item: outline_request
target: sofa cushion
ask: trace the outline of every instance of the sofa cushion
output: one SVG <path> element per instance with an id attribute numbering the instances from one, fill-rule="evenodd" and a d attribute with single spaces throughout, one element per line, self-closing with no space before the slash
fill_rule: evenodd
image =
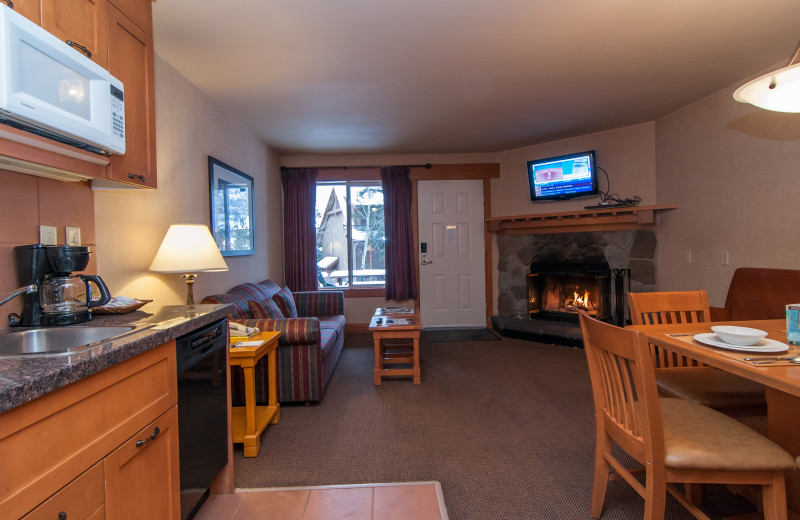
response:
<path id="1" fill-rule="evenodd" d="M 272 299 L 273 295 L 280 289 L 275 284 L 270 282 L 269 284 L 265 283 L 245 283 L 237 285 L 229 291 L 229 294 L 235 294 L 243 296 L 249 301 L 260 301 Z"/>
<path id="2" fill-rule="evenodd" d="M 320 324 L 318 318 L 298 318 L 290 319 L 285 318 L 281 319 L 253 319 L 241 320 L 241 323 L 249 327 L 255 327 L 262 331 L 281 331 L 282 335 L 279 339 L 279 345 L 293 345 L 318 344 L 321 334 Z"/>
<path id="3" fill-rule="evenodd" d="M 202 301 L 203 304 L 229 304 L 233 305 L 233 309 L 230 314 L 231 319 L 240 320 L 249 318 L 250 311 L 247 298 L 239 294 L 228 293 L 224 294 L 206 296 Z"/>
<path id="4" fill-rule="evenodd" d="M 298 316 L 297 308 L 292 293 L 289 288 L 285 286 L 272 296 L 273 300 L 276 302 L 284 317 L 293 318 L 297 318 Z"/>
<path id="5" fill-rule="evenodd" d="M 252 319 L 277 319 L 284 318 L 284 315 L 276 303 L 271 299 L 260 301 L 248 301 L 248 305 Z"/>

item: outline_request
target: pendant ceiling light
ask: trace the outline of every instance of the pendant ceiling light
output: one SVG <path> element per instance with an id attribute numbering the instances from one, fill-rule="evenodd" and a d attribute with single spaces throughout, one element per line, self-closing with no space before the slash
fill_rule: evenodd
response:
<path id="1" fill-rule="evenodd" d="M 795 63 L 800 55 L 800 43 L 785 67 L 756 78 L 738 88 L 733 95 L 734 99 L 740 102 L 748 103 L 767 110 L 785 112 L 800 113 L 800 63 Z"/>

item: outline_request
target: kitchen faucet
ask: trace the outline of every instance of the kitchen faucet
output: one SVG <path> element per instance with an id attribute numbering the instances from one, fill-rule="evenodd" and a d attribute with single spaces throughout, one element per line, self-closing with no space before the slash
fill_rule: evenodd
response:
<path id="1" fill-rule="evenodd" d="M 6 303 L 15 297 L 24 293 L 29 294 L 38 290 L 37 284 L 32 284 L 20 288 L 15 290 L 9 295 L 1 300 L 0 301 L 0 306 Z"/>

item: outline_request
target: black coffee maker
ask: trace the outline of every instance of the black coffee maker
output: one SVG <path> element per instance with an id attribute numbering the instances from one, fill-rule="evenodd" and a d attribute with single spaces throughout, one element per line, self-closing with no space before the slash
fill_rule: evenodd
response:
<path id="1" fill-rule="evenodd" d="M 82 246 L 46 246 L 35 244 L 14 247 L 14 256 L 18 282 L 22 286 L 35 284 L 38 290 L 23 295 L 23 311 L 18 320 L 13 320 L 13 315 L 9 317 L 9 322 L 16 321 L 18 325 L 27 326 L 67 325 L 91 320 L 90 309 L 106 304 L 111 298 L 106 285 L 98 275 L 71 275 L 76 271 L 83 271 L 88 265 L 90 254 L 88 247 Z M 93 300 L 90 283 L 97 287 L 100 294 L 99 299 Z"/>

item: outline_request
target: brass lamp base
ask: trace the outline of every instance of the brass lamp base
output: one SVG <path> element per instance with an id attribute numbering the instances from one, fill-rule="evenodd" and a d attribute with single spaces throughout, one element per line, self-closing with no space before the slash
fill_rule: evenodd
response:
<path id="1" fill-rule="evenodd" d="M 188 273 L 181 276 L 186 279 L 187 289 L 187 296 L 186 305 L 194 305 L 193 287 L 197 274 L 193 273 Z"/>

